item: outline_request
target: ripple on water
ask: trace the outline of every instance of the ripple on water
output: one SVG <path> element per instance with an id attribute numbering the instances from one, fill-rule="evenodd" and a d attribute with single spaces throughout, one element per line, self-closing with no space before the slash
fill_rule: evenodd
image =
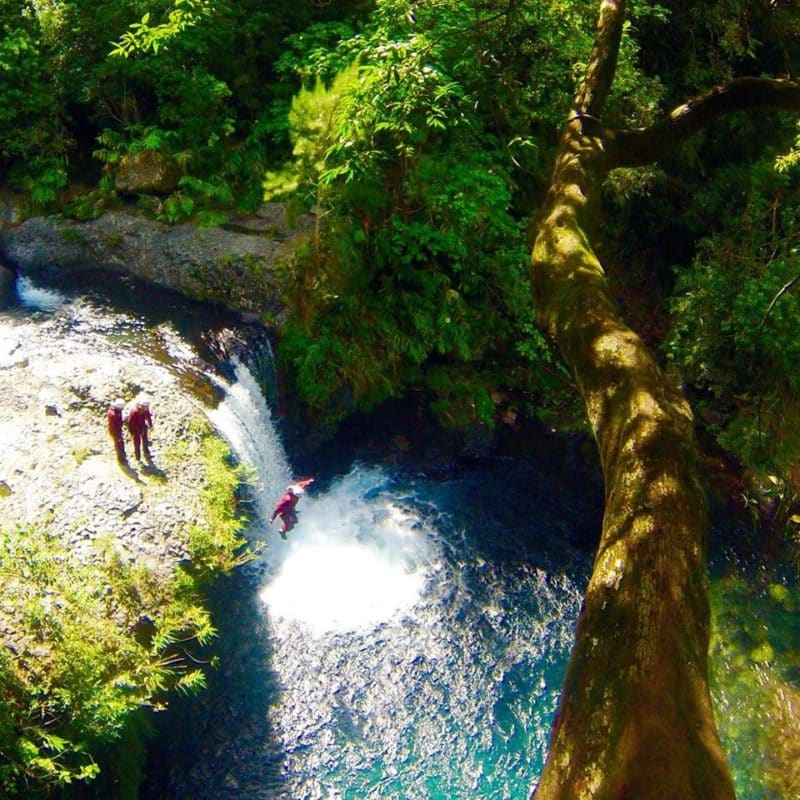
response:
<path id="1" fill-rule="evenodd" d="M 383 472 L 361 468 L 348 475 L 317 500 L 302 500 L 301 524 L 286 544 L 274 551 L 261 595 L 272 627 L 272 664 L 282 684 L 271 713 L 284 753 L 285 792 L 275 797 L 400 798 L 460 798 L 478 791 L 485 797 L 527 797 L 539 768 L 580 601 L 579 592 L 567 577 L 524 564 L 495 565 L 483 559 L 477 549 L 463 548 L 463 531 L 454 529 L 446 514 L 423 518 L 414 503 L 390 487 Z"/>

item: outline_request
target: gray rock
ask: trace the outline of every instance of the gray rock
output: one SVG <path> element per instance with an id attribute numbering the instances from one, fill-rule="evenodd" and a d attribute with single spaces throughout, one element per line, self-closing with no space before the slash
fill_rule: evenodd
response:
<path id="1" fill-rule="evenodd" d="M 224 228 L 200 228 L 188 223 L 171 226 L 127 212 L 112 211 L 92 221 L 78 222 L 53 216 L 33 218 L 0 231 L 0 259 L 27 274 L 54 267 L 64 270 L 83 270 L 93 268 L 122 272 L 184 294 L 194 299 L 218 302 L 234 309 L 271 317 L 280 323 L 287 314 L 280 299 L 281 291 L 276 279 L 275 266 L 288 258 L 313 230 L 315 223 L 313 215 L 305 215 L 290 226 L 281 207 L 276 204 L 266 204 L 253 219 L 249 232 Z"/>
<path id="2" fill-rule="evenodd" d="M 79 330 L 63 330 L 56 320 L 18 323 L 0 337 L 0 360 L 24 353 L 29 361 L 24 368 L 0 369 L 0 528 L 47 528 L 80 557 L 92 562 L 102 558 L 103 542 L 111 542 L 123 560 L 147 564 L 161 575 L 169 573 L 188 556 L 188 533 L 190 526 L 207 521 L 203 496 L 206 486 L 205 464 L 200 449 L 185 446 L 192 420 L 206 420 L 200 403 L 185 391 L 176 376 L 160 364 L 103 346 L 98 337 L 87 337 Z M 111 398 L 130 395 L 132 385 L 149 387 L 155 419 L 152 448 L 157 470 L 134 463 L 129 469 L 119 465 L 106 429 L 105 413 Z M 0 646 L 14 638 L 2 635 L 2 629 L 13 630 L 13 623 L 5 618 L 0 604 Z M 58 411 L 58 417 L 47 412 L 48 406 Z"/>

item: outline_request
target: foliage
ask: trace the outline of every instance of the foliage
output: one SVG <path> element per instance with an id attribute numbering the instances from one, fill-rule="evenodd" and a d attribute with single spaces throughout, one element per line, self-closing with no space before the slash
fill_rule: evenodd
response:
<path id="1" fill-rule="evenodd" d="M 172 9 L 167 13 L 165 21 L 155 25 L 150 24 L 151 15 L 149 11 L 144 14 L 139 22 L 132 23 L 111 51 L 112 56 L 130 56 L 134 54 L 150 51 L 157 54 L 160 49 L 168 47 L 171 40 L 187 29 L 198 25 L 203 18 L 211 15 L 211 0 L 174 0 Z"/>
<path id="2" fill-rule="evenodd" d="M 769 583 L 761 577 L 732 574 L 713 580 L 711 594 L 713 623 L 710 656 L 712 686 L 722 738 L 730 755 L 737 791 L 742 796 L 785 798 L 796 796 L 799 789 L 800 724 L 797 712 L 800 707 L 800 695 L 796 683 L 796 672 L 800 664 L 796 648 L 798 603 L 795 586 L 780 581 Z M 736 767 L 741 764 L 763 764 L 763 771 L 757 774 L 745 774 Z"/>
<path id="3" fill-rule="evenodd" d="M 792 149 L 788 152 L 779 156 L 776 160 L 775 166 L 778 172 L 791 172 L 789 171 L 800 169 L 800 133 L 797 134 Z M 800 123 L 798 123 L 798 130 L 800 130 Z"/>
<path id="4" fill-rule="evenodd" d="M 792 288 L 800 273 L 800 196 L 790 174 L 774 172 L 769 156 L 752 172 L 745 206 L 739 212 L 739 228 L 703 240 L 691 268 L 679 275 L 671 305 L 673 332 L 667 348 L 670 357 L 710 406 L 734 414 L 720 433 L 720 441 L 739 455 L 746 465 L 769 469 L 788 469 L 796 458 L 800 444 L 791 410 L 797 406 L 800 382 L 796 367 L 800 353 L 800 297 Z"/>
<path id="5" fill-rule="evenodd" d="M 273 63 L 282 55 L 281 39 L 314 23 L 362 12 L 365 0 L 333 0 L 329 3 L 287 5 L 277 0 L 170 0 L 103 2 L 84 0 L 53 0 L 45 3 L 21 0 L 0 5 L 0 163 L 8 166 L 16 188 L 37 192 L 35 203 L 52 205 L 67 180 L 96 183 L 103 163 L 113 175 L 114 165 L 153 129 L 170 134 L 160 142 L 166 155 L 184 157 L 184 173 L 204 183 L 226 184 L 228 196 L 244 209 L 253 209 L 260 201 L 260 179 L 270 162 L 286 155 L 286 124 L 283 118 L 297 78 L 273 72 Z M 213 204 L 233 205 L 232 201 L 196 191 L 194 185 L 185 190 L 194 202 L 193 214 L 213 208 Z M 92 157 L 92 140 L 99 136 L 106 140 L 99 149 L 100 165 Z M 187 207 L 173 204 L 182 218 Z"/>
<path id="6" fill-rule="evenodd" d="M 195 579 L 204 583 L 222 574 L 228 574 L 236 567 L 250 560 L 253 554 L 240 534 L 246 523 L 246 518 L 240 515 L 239 487 L 248 477 L 247 468 L 232 464 L 232 456 L 227 444 L 212 431 L 208 423 L 194 418 L 182 440 L 167 456 L 175 464 L 188 457 L 200 455 L 204 463 L 205 487 L 202 493 L 205 516 L 204 524 L 192 526 L 188 532 L 188 543 L 191 560 L 191 569 Z"/>
<path id="7" fill-rule="evenodd" d="M 205 466 L 204 523 L 186 532 L 192 563 L 167 577 L 122 553 L 110 538 L 102 540 L 96 553 L 80 555 L 69 550 L 58 537 L 43 529 L 0 532 L 0 577 L 4 586 L 0 615 L 14 630 L 16 649 L 0 651 L 0 748 L 4 755 L 0 773 L 3 796 L 28 796 L 60 786 L 97 778 L 101 763 L 112 765 L 117 780 L 125 772 L 133 790 L 140 775 L 134 766 L 114 759 L 116 742 L 127 736 L 129 753 L 136 750 L 138 735 L 130 725 L 140 728 L 143 720 L 134 715 L 140 710 L 162 708 L 169 691 L 194 692 L 205 686 L 205 678 L 190 650 L 205 644 L 216 634 L 197 591 L 215 576 L 229 571 L 253 557 L 240 535 L 245 520 L 238 514 L 238 489 L 247 471 L 231 465 L 229 449 L 204 420 L 195 419 L 169 458 L 178 459 L 200 454 Z"/>
<path id="8" fill-rule="evenodd" d="M 184 655 L 190 640 L 202 644 L 215 634 L 207 614 L 199 604 L 192 579 L 180 572 L 169 578 L 157 575 L 144 564 L 130 561 L 109 540 L 94 561 L 83 561 L 46 530 L 19 530 L 0 533 L 0 572 L 4 586 L 2 613 L 14 622 L 17 655 L 4 648 L 0 656 L 0 743 L 4 756 L 0 776 L 5 796 L 27 796 L 36 791 L 96 777 L 98 769 L 92 752 L 122 735 L 129 714 L 142 707 L 158 708 L 165 693 L 171 690 L 194 691 L 204 684 L 203 676 Z M 151 636 L 140 636 L 141 619 L 148 620 Z"/>
<path id="9" fill-rule="evenodd" d="M 531 323 L 524 228 L 514 215 L 513 173 L 539 149 L 531 136 L 517 137 L 511 146 L 496 137 L 498 128 L 480 106 L 496 101 L 499 83 L 508 82 L 508 91 L 525 86 L 543 92 L 540 81 L 511 80 L 511 65 L 500 62 L 502 48 L 490 41 L 499 34 L 509 37 L 513 21 L 523 22 L 533 38 L 546 29 L 548 37 L 576 33 L 586 8 L 568 22 L 553 11 L 548 29 L 540 16 L 552 13 L 544 3 L 527 12 L 515 6 L 500 11 L 444 1 L 432 7 L 387 0 L 378 4 L 367 27 L 326 54 L 320 45 L 311 46 L 304 63 L 297 48 L 295 67 L 302 76 L 312 67 L 329 81 L 304 90 L 294 99 L 290 120 L 295 159 L 282 173 L 269 173 L 264 185 L 270 196 L 291 191 L 326 214 L 326 239 L 287 268 L 285 284 L 293 306 L 304 310 L 285 332 L 281 353 L 302 396 L 317 410 L 343 392 L 368 405 L 398 393 L 403 385 L 416 382 L 441 395 L 443 369 L 451 365 L 453 414 L 463 420 L 459 363 L 479 363 L 484 379 L 502 383 L 514 368 L 500 365 L 522 348 L 531 363 L 523 382 L 529 390 L 550 380 L 552 356 Z M 543 102 L 524 109 L 553 135 L 569 100 L 564 79 L 571 66 L 565 57 L 562 71 L 549 74 L 546 92 L 559 93 L 561 110 Z M 515 37 L 514 68 L 529 70 L 532 57 L 521 37 Z M 443 396 L 435 401 L 444 416 L 453 417 Z M 489 414 L 487 404 L 476 403 L 477 417 Z M 487 397 L 487 386 L 475 385 L 479 397 Z M 519 109 L 519 100 L 508 98 L 508 108 Z M 542 369 L 535 361 L 539 354 L 549 362 Z M 328 31 L 314 30 L 317 42 Z"/>
<path id="10" fill-rule="evenodd" d="M 10 166 L 10 186 L 26 191 L 33 207 L 44 208 L 51 206 L 67 181 L 64 153 L 68 143 L 54 113 L 54 104 L 49 85 L 50 78 L 48 61 L 34 4 L 25 2 L 0 4 L 0 165 Z"/>

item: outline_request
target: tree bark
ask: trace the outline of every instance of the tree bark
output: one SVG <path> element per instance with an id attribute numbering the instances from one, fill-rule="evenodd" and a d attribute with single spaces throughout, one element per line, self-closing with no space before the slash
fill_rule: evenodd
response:
<path id="1" fill-rule="evenodd" d="M 639 166 L 650 163 L 664 156 L 719 116 L 737 112 L 764 112 L 786 110 L 800 110 L 800 84 L 786 79 L 743 77 L 715 87 L 702 94 L 687 101 L 670 112 L 657 124 L 649 128 L 638 130 L 603 131 L 607 168 Z"/>
<path id="2" fill-rule="evenodd" d="M 601 540 L 580 618 L 551 739 L 550 752 L 534 797 L 538 800 L 733 800 L 733 787 L 715 724 L 707 680 L 709 629 L 708 581 L 705 561 L 706 499 L 698 474 L 691 410 L 678 389 L 668 382 L 649 351 L 618 315 L 600 264 L 590 244 L 602 182 L 608 163 L 600 117 L 614 74 L 624 15 L 624 0 L 603 0 L 587 75 L 565 127 L 549 191 L 538 220 L 532 258 L 532 283 L 538 323 L 554 339 L 582 394 L 599 449 L 606 486 L 606 503 Z"/>

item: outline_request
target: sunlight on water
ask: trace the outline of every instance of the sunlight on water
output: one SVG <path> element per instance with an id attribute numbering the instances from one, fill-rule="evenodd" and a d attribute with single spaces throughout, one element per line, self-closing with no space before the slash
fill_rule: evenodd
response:
<path id="1" fill-rule="evenodd" d="M 271 617 L 304 623 L 315 633 L 337 630 L 354 630 L 372 627 L 413 606 L 423 593 L 432 556 L 424 532 L 415 516 L 399 508 L 379 493 L 373 497 L 364 492 L 364 472 L 345 477 L 322 497 L 304 499 L 298 507 L 300 521 L 286 544 L 275 544 L 274 571 L 260 595 Z M 370 473 L 374 483 L 380 483 L 381 475 L 377 470 Z"/>

